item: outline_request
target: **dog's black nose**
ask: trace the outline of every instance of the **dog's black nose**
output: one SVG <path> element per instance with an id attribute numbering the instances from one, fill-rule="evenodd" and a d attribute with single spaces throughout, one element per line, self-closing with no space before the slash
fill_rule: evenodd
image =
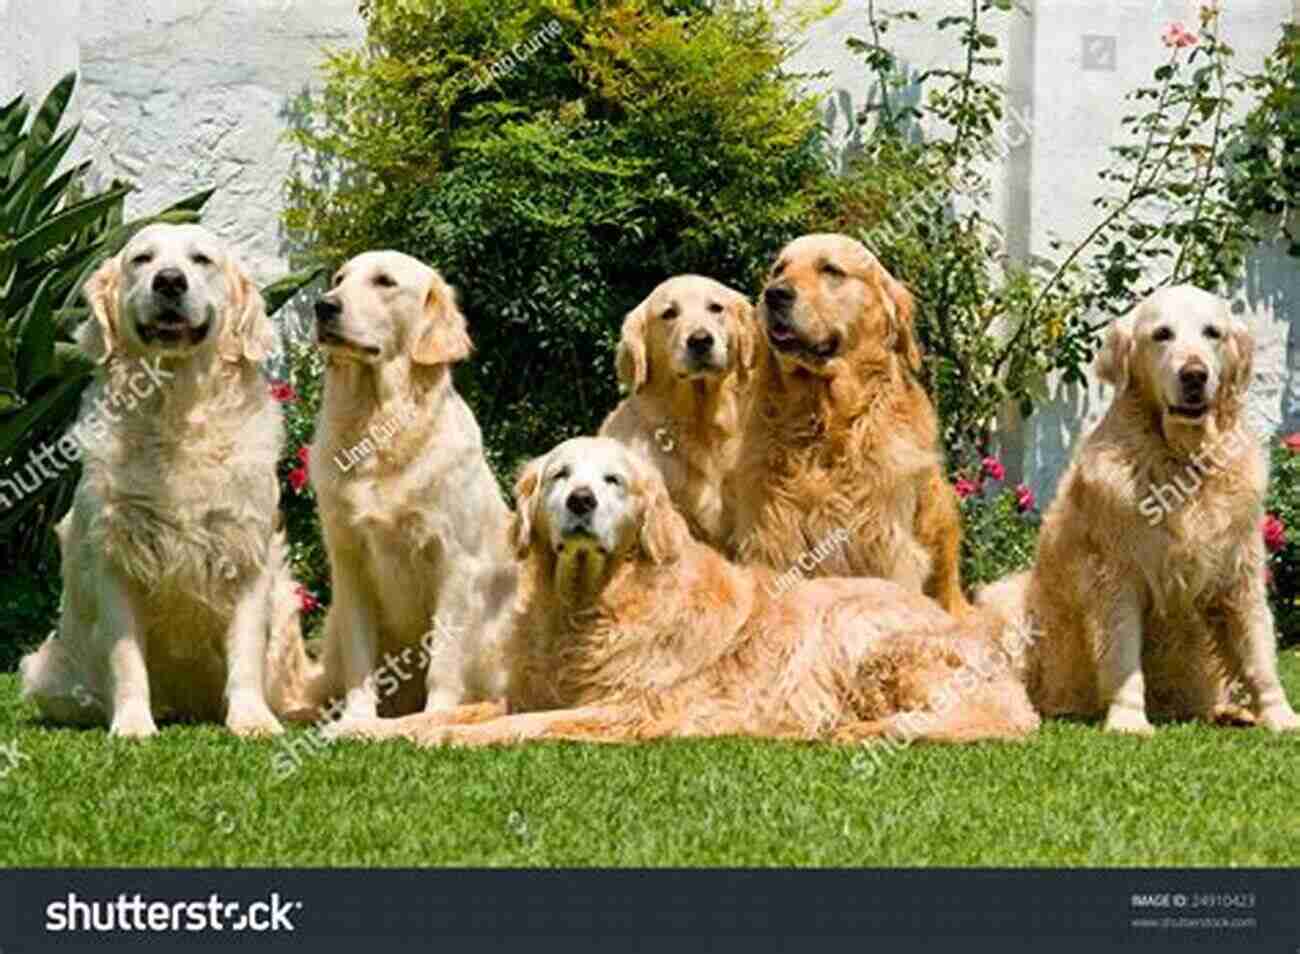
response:
<path id="1" fill-rule="evenodd" d="M 1208 381 L 1208 370 L 1199 366 L 1194 366 L 1181 369 L 1179 373 L 1179 380 L 1185 392 L 1190 393 L 1201 393 Z"/>
<path id="2" fill-rule="evenodd" d="M 155 274 L 152 284 L 152 290 L 157 294 L 172 298 L 179 298 L 188 291 L 188 282 L 183 271 L 178 268 L 163 268 Z"/>
<path id="3" fill-rule="evenodd" d="M 342 312 L 342 306 L 335 302 L 325 299 L 319 299 L 314 306 L 315 315 L 318 321 L 322 323 L 328 323 L 337 320 Z"/>
<path id="4" fill-rule="evenodd" d="M 796 295 L 794 291 L 784 286 L 770 286 L 764 292 L 764 300 L 768 308 L 774 311 L 783 311 L 788 309 L 794 302 Z"/>
<path id="5" fill-rule="evenodd" d="M 578 488 L 570 493 L 566 502 L 566 506 L 570 513 L 579 517 L 588 515 L 596 509 L 597 501 L 594 493 L 588 488 Z"/>
<path id="6" fill-rule="evenodd" d="M 711 351 L 714 345 L 715 340 L 712 334 L 706 331 L 701 330 L 693 333 L 687 338 L 687 345 L 690 352 L 694 355 L 700 357 L 707 356 Z"/>

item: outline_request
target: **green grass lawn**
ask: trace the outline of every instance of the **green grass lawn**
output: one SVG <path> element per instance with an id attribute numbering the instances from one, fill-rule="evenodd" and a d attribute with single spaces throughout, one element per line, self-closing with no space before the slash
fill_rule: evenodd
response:
<path id="1" fill-rule="evenodd" d="M 215 728 L 171 727 L 150 743 L 112 741 L 105 732 L 42 728 L 17 698 L 17 678 L 0 679 L 0 771 L 21 755 L 0 781 L 0 865 L 324 866 L 749 865 L 906 866 L 963 865 L 1300 865 L 1300 738 L 1274 738 L 1262 731 L 1189 726 L 1162 727 L 1153 741 L 1107 737 L 1094 726 L 1053 722 L 1028 744 L 912 749 L 887 753 L 873 772 L 857 748 L 728 740 L 661 743 L 622 747 L 546 744 L 499 750 L 418 750 L 406 743 L 337 743 L 279 782 L 271 766 L 276 743 L 245 743 Z M 1292 699 L 1300 699 L 1300 659 L 1288 651 L 1282 665 Z"/>

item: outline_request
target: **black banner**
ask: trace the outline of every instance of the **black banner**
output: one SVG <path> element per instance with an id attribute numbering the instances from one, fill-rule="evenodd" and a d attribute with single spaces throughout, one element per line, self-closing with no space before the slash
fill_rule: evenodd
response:
<path id="1" fill-rule="evenodd" d="M 864 951 L 887 941 L 889 953 L 958 951 L 995 943 L 998 951 L 1070 952 L 1212 950 L 1293 954 L 1300 949 L 1300 873 L 1291 871 L 1189 870 L 1061 871 L 1031 870 L 657 870 L 495 871 L 471 870 L 125 870 L 25 870 L 0 872 L 0 954 L 116 949 L 290 950 L 355 951 L 358 942 L 384 942 L 384 950 L 452 950 L 460 954 L 552 939 L 569 950 L 615 951 L 694 947 L 697 939 L 738 938 L 749 951 L 790 950 L 815 941 L 815 950 Z"/>

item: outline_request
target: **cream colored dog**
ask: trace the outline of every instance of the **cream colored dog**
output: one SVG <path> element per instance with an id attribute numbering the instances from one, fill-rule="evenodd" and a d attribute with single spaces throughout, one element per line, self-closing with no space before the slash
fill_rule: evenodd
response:
<path id="1" fill-rule="evenodd" d="M 1083 440 L 1044 519 L 1033 571 L 989 587 L 979 599 L 1011 615 L 1028 614 L 1041 636 L 1027 657 L 1026 677 L 1034 704 L 1045 714 L 1104 715 L 1109 731 L 1151 734 L 1148 712 L 1174 718 L 1210 718 L 1230 712 L 1228 686 L 1236 680 L 1248 691 L 1253 712 L 1264 726 L 1279 731 L 1300 728 L 1277 677 L 1275 632 L 1265 593 L 1265 555 L 1260 529 L 1268 473 L 1266 452 L 1246 429 L 1241 412 L 1251 375 L 1253 340 L 1245 324 L 1231 315 L 1227 303 L 1194 287 L 1163 288 L 1111 326 L 1096 365 L 1100 377 L 1116 386 L 1113 403 L 1096 429 Z"/>
<path id="2" fill-rule="evenodd" d="M 316 305 L 318 339 L 327 357 L 323 409 L 312 449 L 312 482 L 317 494 L 332 573 L 333 601 L 326 623 L 325 678 L 317 698 L 344 696 L 343 725 L 386 714 L 442 709 L 504 694 L 505 674 L 497 642 L 498 626 L 514 595 L 514 571 L 507 535 L 509 512 L 484 456 L 480 432 L 471 411 L 452 385 L 452 365 L 470 355 L 471 343 L 452 290 L 433 269 L 404 254 L 388 251 L 361 254 L 339 269 L 332 288 Z"/>
<path id="3" fill-rule="evenodd" d="M 273 347 L 273 331 L 257 288 L 218 240 L 200 226 L 147 227 L 94 275 L 84 291 L 94 316 L 81 330 L 81 346 L 99 365 L 73 434 L 83 448 L 84 471 L 70 512 L 60 525 L 64 588 L 59 631 L 21 663 L 24 693 L 49 719 L 73 723 L 109 722 L 114 736 L 151 737 L 159 717 L 220 721 L 242 736 L 280 732 L 277 716 L 303 706 L 308 675 L 283 535 L 275 531 L 279 489 L 275 469 L 282 442 L 282 417 L 257 366 Z"/>
<path id="4" fill-rule="evenodd" d="M 693 539 L 656 469 L 617 441 L 578 437 L 525 467 L 516 489 L 515 542 L 522 559 L 521 594 L 510 643 L 509 710 L 489 704 L 372 723 L 360 733 L 377 737 L 405 737 L 426 744 L 482 745 L 548 738 L 611 742 L 667 737 L 736 735 L 851 741 L 883 737 L 944 742 L 1022 738 L 1035 730 L 1039 720 L 1011 670 L 1000 637 L 980 616 L 957 622 L 926 597 L 885 580 L 823 578 L 777 594 L 770 569 L 732 565 L 719 552 Z"/>
<path id="5" fill-rule="evenodd" d="M 618 440 L 652 462 L 662 474 L 673 502 L 687 519 L 696 538 L 723 547 L 731 530 L 723 484 L 734 468 L 739 448 L 739 428 L 746 406 L 759 341 L 751 305 L 743 295 L 711 279 L 690 275 L 671 278 L 658 286 L 624 321 L 617 363 L 620 381 L 631 393 L 604 422 L 599 434 Z"/>

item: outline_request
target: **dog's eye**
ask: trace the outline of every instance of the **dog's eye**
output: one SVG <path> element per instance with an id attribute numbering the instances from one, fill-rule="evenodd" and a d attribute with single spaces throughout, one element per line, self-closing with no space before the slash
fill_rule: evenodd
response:
<path id="1" fill-rule="evenodd" d="M 147 265 L 152 261 L 154 257 L 153 253 L 145 252 L 134 256 L 131 260 L 131 264 L 137 267 Z"/>
<path id="2" fill-rule="evenodd" d="M 720 314 L 724 312 L 724 306 L 715 302 L 708 305 L 708 312 L 715 314 Z"/>
<path id="3" fill-rule="evenodd" d="M 621 488 L 624 483 L 623 478 L 616 474 L 607 474 L 604 479 L 606 483 L 612 486 Z"/>
<path id="4" fill-rule="evenodd" d="M 1152 336 L 1152 340 L 1156 342 L 1167 342 L 1173 340 L 1174 336 L 1173 328 L 1166 326 L 1156 329 Z"/>
<path id="5" fill-rule="evenodd" d="M 344 275 L 340 272 L 334 276 L 332 283 L 332 287 L 336 287 L 341 284 L 344 279 Z"/>
<path id="6" fill-rule="evenodd" d="M 678 317 L 679 313 L 676 307 L 671 307 L 662 313 L 661 317 L 663 321 L 672 321 Z"/>
<path id="7" fill-rule="evenodd" d="M 778 277 L 782 275 L 786 268 L 786 262 L 778 262 L 772 272 L 773 277 Z"/>
<path id="8" fill-rule="evenodd" d="M 567 467 L 561 467 L 552 473 L 550 479 L 553 481 L 557 481 L 567 479 L 570 475 L 570 469 Z"/>
<path id="9" fill-rule="evenodd" d="M 1222 332 L 1218 327 L 1211 325 L 1204 328 L 1204 336 L 1211 340 L 1218 340 L 1222 338 Z"/>
<path id="10" fill-rule="evenodd" d="M 193 263 L 201 267 L 207 267 L 213 264 L 213 259 L 204 253 L 199 252 L 192 255 L 191 260 Z"/>
<path id="11" fill-rule="evenodd" d="M 846 277 L 846 272 L 832 263 L 827 263 L 822 266 L 821 272 L 826 275 L 837 278 L 842 278 Z"/>
<path id="12" fill-rule="evenodd" d="M 380 287 L 389 288 L 396 287 L 397 283 L 391 276 L 385 273 L 381 273 L 376 275 L 373 281 L 376 286 Z"/>

